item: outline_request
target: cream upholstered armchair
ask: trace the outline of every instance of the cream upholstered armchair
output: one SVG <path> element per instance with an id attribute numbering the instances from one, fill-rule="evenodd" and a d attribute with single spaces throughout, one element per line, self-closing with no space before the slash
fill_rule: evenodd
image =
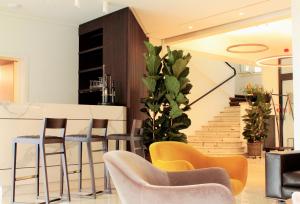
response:
<path id="1" fill-rule="evenodd" d="M 111 151 L 104 154 L 104 161 L 112 178 L 122 204 L 164 204 L 168 203 L 177 204 L 215 204 L 219 203 L 226 204 L 234 204 L 234 199 L 230 189 L 230 184 L 229 177 L 225 170 L 218 168 L 210 168 L 178 172 L 164 172 L 152 166 L 152 164 L 135 154 L 124 151 Z"/>

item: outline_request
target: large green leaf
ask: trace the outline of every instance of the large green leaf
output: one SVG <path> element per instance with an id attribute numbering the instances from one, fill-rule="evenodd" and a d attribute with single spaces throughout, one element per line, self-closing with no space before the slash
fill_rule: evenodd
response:
<path id="1" fill-rule="evenodd" d="M 147 49 L 149 54 L 154 55 L 159 55 L 162 49 L 162 46 L 153 46 L 150 42 L 146 41 L 144 43 Z"/>
<path id="2" fill-rule="evenodd" d="M 148 73 L 150 76 L 154 76 L 158 74 L 159 69 L 161 65 L 161 59 L 158 55 L 154 55 L 150 54 L 151 55 L 145 55 L 146 64 L 148 72 Z"/>
<path id="3" fill-rule="evenodd" d="M 158 112 L 160 108 L 160 105 L 159 104 L 155 104 L 147 103 L 147 105 L 150 109 L 150 110 L 154 112 Z"/>
<path id="4" fill-rule="evenodd" d="M 189 101 L 188 100 L 184 95 L 185 94 L 180 93 L 176 96 L 176 100 L 178 104 L 184 104 Z"/>
<path id="5" fill-rule="evenodd" d="M 177 104 L 178 103 L 172 103 L 172 107 L 170 112 L 170 116 L 173 120 L 174 119 L 182 115 L 183 111 L 181 110 Z"/>
<path id="6" fill-rule="evenodd" d="M 186 67 L 185 68 L 181 73 L 178 78 L 184 78 L 188 76 L 189 72 L 189 69 L 190 68 Z"/>
<path id="7" fill-rule="evenodd" d="M 166 97 L 169 102 L 170 103 L 175 102 L 174 99 L 175 99 L 175 95 L 171 93 L 167 94 L 166 93 Z"/>
<path id="8" fill-rule="evenodd" d="M 177 79 L 177 78 L 173 76 L 168 76 L 168 74 L 165 78 L 165 84 L 167 91 L 176 95 L 178 94 L 180 87 L 180 83 Z"/>
<path id="9" fill-rule="evenodd" d="M 176 77 L 179 78 L 180 74 L 184 71 L 188 62 L 188 60 L 186 59 L 179 58 L 172 67 L 173 72 Z"/>
<path id="10" fill-rule="evenodd" d="M 184 89 L 186 86 L 190 81 L 188 78 L 183 77 L 179 79 L 180 83 L 180 90 Z"/>
<path id="11" fill-rule="evenodd" d="M 153 93 L 154 91 L 155 93 L 156 81 L 156 80 L 148 76 L 148 77 L 142 79 L 143 82 L 149 91 Z"/>

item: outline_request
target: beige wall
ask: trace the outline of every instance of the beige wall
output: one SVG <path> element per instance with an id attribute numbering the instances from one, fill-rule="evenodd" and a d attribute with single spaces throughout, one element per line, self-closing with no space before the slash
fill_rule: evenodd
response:
<path id="1" fill-rule="evenodd" d="M 190 73 L 189 78 L 193 86 L 191 93 L 188 97 L 191 102 L 199 97 L 230 76 L 232 73 L 231 69 L 227 67 L 223 61 L 214 58 L 214 56 L 204 55 L 200 53 L 193 51 L 188 51 L 192 54 L 192 58 L 189 64 L 190 69 Z M 188 114 L 192 121 L 192 125 L 184 132 L 188 135 L 192 135 L 210 120 L 226 107 L 229 106 L 229 97 L 234 96 L 235 86 L 235 81 L 231 80 L 223 86 L 218 89 L 191 107 L 191 109 Z"/>
<path id="2" fill-rule="evenodd" d="M 7 15 L 0 12 L 0 25 L 1 29 L 0 36 L 0 56 L 14 58 L 19 60 L 18 67 L 18 87 L 20 99 L 19 102 L 34 102 L 57 103 L 77 103 L 78 77 L 78 26 L 63 25 L 58 22 L 50 22 L 42 19 L 25 17 L 16 17 L 11 15 Z"/>
<path id="3" fill-rule="evenodd" d="M 5 65 L 0 65 L 0 101 L 11 102 L 15 101 L 14 100 L 14 63 L 10 63 Z"/>

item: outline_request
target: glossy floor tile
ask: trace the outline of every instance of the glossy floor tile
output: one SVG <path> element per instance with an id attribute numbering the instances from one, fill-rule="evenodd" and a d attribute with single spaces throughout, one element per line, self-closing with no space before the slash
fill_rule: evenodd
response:
<path id="1" fill-rule="evenodd" d="M 270 199 L 265 198 L 265 174 L 264 159 L 248 159 L 249 166 L 248 173 L 249 171 L 248 177 L 247 184 L 245 189 L 240 195 L 236 197 L 236 204 L 274 204 L 278 202 Z M 62 201 L 56 203 L 65 204 L 69 203 L 74 204 L 121 204 L 116 193 L 108 194 L 98 195 L 96 199 L 75 196 L 74 194 L 76 191 L 77 183 L 72 181 L 71 185 L 72 193 L 73 194 L 71 202 Z M 30 202 L 35 201 L 34 191 L 34 187 L 30 185 L 25 185 L 23 186 L 18 186 L 17 191 L 17 201 Z M 10 193 L 8 189 L 4 193 L 4 197 L 2 203 L 7 204 L 9 203 L 9 197 Z M 57 184 L 51 184 L 52 189 L 51 190 L 53 196 L 58 195 L 58 188 Z M 88 186 L 88 181 L 85 181 L 84 184 L 85 188 L 89 187 Z M 99 179 L 96 183 L 100 184 L 103 182 Z M 102 185 L 98 185 L 98 189 L 102 189 Z M 290 200 L 286 204 L 291 204 Z M 41 185 L 41 189 L 43 188 Z M 84 191 L 88 191 L 87 189 Z"/>

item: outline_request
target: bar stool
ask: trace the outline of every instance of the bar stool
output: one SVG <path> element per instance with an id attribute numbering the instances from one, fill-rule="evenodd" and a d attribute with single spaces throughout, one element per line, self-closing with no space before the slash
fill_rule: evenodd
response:
<path id="1" fill-rule="evenodd" d="M 106 152 L 107 150 L 107 134 L 108 120 L 104 119 L 91 119 L 89 123 L 87 134 L 81 135 L 77 134 L 71 135 L 66 135 L 65 140 L 67 141 L 78 142 L 78 170 L 70 172 L 68 173 L 78 173 L 79 175 L 79 184 L 78 188 L 80 193 L 82 189 L 82 143 L 86 143 L 87 145 L 87 151 L 88 155 L 90 172 L 91 178 L 91 183 L 92 193 L 86 195 L 93 195 L 94 199 L 95 198 L 97 193 L 101 193 L 104 191 L 96 191 L 95 183 L 94 168 L 93 156 L 92 153 L 95 152 Z M 101 142 L 102 144 L 102 149 L 96 150 L 92 150 L 92 145 L 90 144 L 94 142 Z M 103 135 L 92 135 L 93 129 L 102 129 L 104 130 Z M 104 186 L 108 186 L 106 184 L 106 170 L 104 167 L 104 182 L 105 182 Z"/>
<path id="2" fill-rule="evenodd" d="M 142 120 L 134 119 L 132 125 L 130 134 L 112 134 L 108 135 L 107 139 L 107 143 L 111 140 L 115 140 L 116 142 L 116 150 L 118 150 L 120 149 L 119 145 L 119 141 L 128 141 L 130 142 L 130 146 L 131 152 L 132 152 L 139 155 L 144 158 L 145 158 L 145 150 L 143 142 L 143 135 L 142 137 L 143 131 L 142 124 L 143 124 Z M 108 192 L 111 192 L 111 187 L 109 174 L 107 171 L 106 180 L 107 180 L 105 189 L 106 188 Z"/>
<path id="3" fill-rule="evenodd" d="M 42 160 L 42 167 L 44 175 L 45 200 L 43 203 L 49 204 L 51 202 L 58 201 L 62 199 L 63 186 L 61 185 L 60 193 L 61 197 L 50 200 L 49 193 L 48 180 L 47 167 L 46 156 L 55 155 L 61 155 L 61 159 L 60 164 L 66 179 L 67 187 L 67 197 L 69 202 L 70 200 L 69 181 L 67 171 L 68 173 L 67 166 L 65 142 L 65 135 L 66 129 L 67 119 L 44 118 L 43 123 L 42 129 L 40 135 L 20 136 L 14 138 L 12 142 L 13 150 L 12 180 L 12 203 L 15 203 L 15 185 L 16 181 L 18 181 L 35 178 L 36 180 L 36 192 L 37 198 L 39 195 L 39 183 L 40 173 L 39 171 L 40 155 Z M 32 144 L 36 145 L 36 171 L 35 175 L 16 178 L 16 170 L 17 148 L 17 144 L 21 144 L 19 143 L 26 144 Z M 47 144 L 61 144 L 61 150 L 58 152 L 46 153 L 45 148 Z M 46 135 L 46 129 L 56 129 L 61 130 L 60 136 L 50 136 Z"/>
<path id="4" fill-rule="evenodd" d="M 119 150 L 119 141 L 128 141 L 130 142 L 130 146 L 131 152 L 135 153 L 145 158 L 145 154 L 144 149 L 142 133 L 143 134 L 142 124 L 142 120 L 134 119 L 132 125 L 131 131 L 130 134 L 112 134 L 108 135 L 107 140 L 115 140 L 116 142 L 116 150 Z"/>

